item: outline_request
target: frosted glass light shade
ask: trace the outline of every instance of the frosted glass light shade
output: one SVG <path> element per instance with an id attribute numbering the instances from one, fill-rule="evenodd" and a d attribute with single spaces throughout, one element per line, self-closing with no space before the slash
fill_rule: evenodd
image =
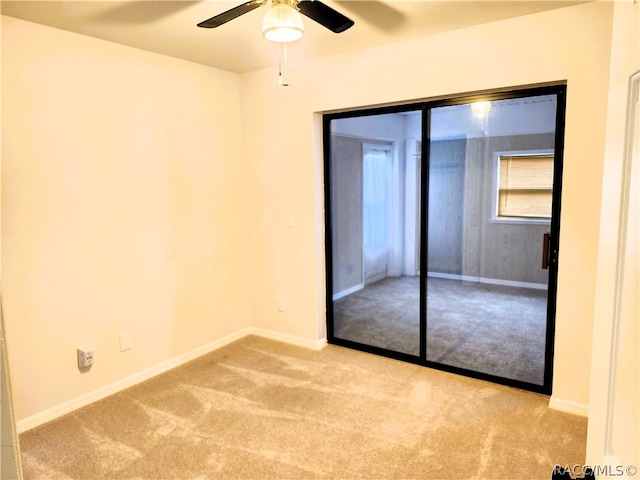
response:
<path id="1" fill-rule="evenodd" d="M 488 113 L 491 109 L 491 102 L 489 101 L 478 101 L 480 102 L 476 102 L 471 105 L 472 111 L 477 114 L 484 114 Z"/>
<path id="2" fill-rule="evenodd" d="M 266 14 L 263 20 L 263 24 L 262 28 L 263 34 L 267 40 L 282 43 L 292 42 L 299 39 L 303 36 L 304 28 L 301 16 L 299 12 L 290 6 L 285 4 L 276 4 Z"/>

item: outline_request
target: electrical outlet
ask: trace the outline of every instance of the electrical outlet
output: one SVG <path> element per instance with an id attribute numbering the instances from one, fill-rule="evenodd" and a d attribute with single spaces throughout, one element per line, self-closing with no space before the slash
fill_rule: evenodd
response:
<path id="1" fill-rule="evenodd" d="M 89 345 L 83 345 L 78 347 L 77 351 L 78 369 L 84 369 L 89 368 L 93 365 L 94 361 L 94 355 L 93 348 Z"/>

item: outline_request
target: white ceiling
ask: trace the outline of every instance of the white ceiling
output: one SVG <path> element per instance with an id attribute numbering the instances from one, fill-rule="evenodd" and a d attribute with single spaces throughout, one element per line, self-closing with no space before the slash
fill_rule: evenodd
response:
<path id="1" fill-rule="evenodd" d="M 277 63 L 277 46 L 261 37 L 261 23 L 268 6 L 261 7 L 215 29 L 196 28 L 197 23 L 242 3 L 247 0 L 158 1 L 154 0 L 124 1 L 71 1 L 1 0 L 2 14 L 146 50 L 184 59 L 225 70 L 240 73 L 270 67 Z M 327 4 L 355 21 L 355 26 L 340 34 L 335 34 L 304 16 L 305 34 L 302 40 L 289 45 L 289 61 L 306 58 L 330 55 L 433 34 L 479 24 L 585 3 L 584 0 L 511 0 L 507 1 L 495 0 L 439 1 L 433 0 L 396 1 L 392 0 L 322 0 Z"/>

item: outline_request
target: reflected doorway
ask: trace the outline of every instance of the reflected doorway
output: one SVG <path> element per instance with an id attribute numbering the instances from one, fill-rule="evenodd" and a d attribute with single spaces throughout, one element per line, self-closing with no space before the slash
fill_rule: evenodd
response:
<path id="1" fill-rule="evenodd" d="M 331 121 L 331 156 L 330 205 L 332 258 L 332 329 L 336 337 L 344 340 L 413 356 L 420 354 L 419 209 L 420 195 L 419 168 L 421 129 L 421 110 L 339 119 Z M 404 131 L 413 132 L 414 138 L 406 142 Z"/>

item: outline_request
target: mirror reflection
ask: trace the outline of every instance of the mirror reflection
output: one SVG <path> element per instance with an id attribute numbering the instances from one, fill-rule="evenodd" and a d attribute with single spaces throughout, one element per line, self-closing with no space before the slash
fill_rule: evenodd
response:
<path id="1" fill-rule="evenodd" d="M 338 119 L 331 121 L 331 196 L 333 275 L 333 323 L 335 337 L 416 356 L 420 350 L 420 279 L 419 275 L 420 223 L 420 162 L 422 121 L 420 110 L 407 112 Z"/>
<path id="2" fill-rule="evenodd" d="M 556 154 L 557 93 L 512 92 L 502 98 L 465 103 L 443 101 L 440 106 L 407 106 L 408 111 L 385 109 L 347 113 L 330 118 L 329 169 L 331 278 L 330 319 L 335 340 L 356 343 L 358 348 L 374 347 L 390 354 L 407 354 L 426 362 L 519 382 L 539 388 L 545 386 L 549 314 L 549 269 L 540 260 L 542 250 L 547 254 L 553 209 Z M 421 339 L 426 351 L 421 353 Z"/>

